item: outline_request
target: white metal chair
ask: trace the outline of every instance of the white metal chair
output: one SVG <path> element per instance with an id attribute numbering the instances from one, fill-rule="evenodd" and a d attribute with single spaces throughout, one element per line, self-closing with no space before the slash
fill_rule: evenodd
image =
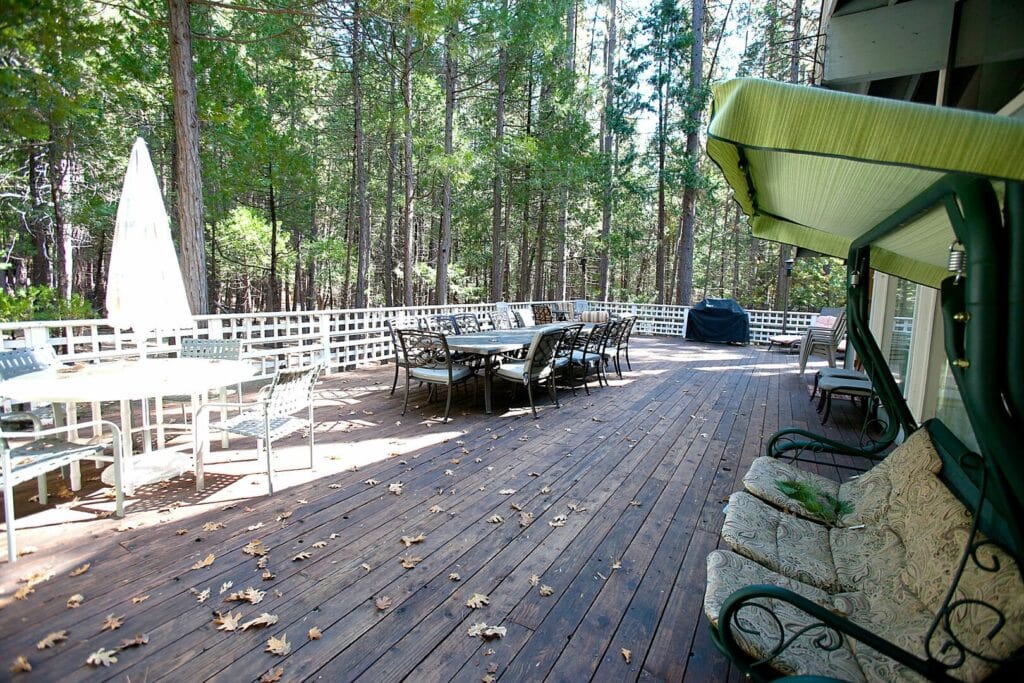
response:
<path id="1" fill-rule="evenodd" d="M 249 404 L 208 403 L 199 410 L 226 407 L 238 407 L 241 411 L 239 415 L 209 425 L 211 430 L 255 438 L 257 442 L 257 452 L 264 451 L 266 459 L 269 495 L 273 495 L 272 466 L 272 442 L 307 426 L 309 430 L 310 469 L 314 467 L 313 389 L 323 367 L 322 363 L 303 368 L 278 370 L 272 383 L 261 390 L 257 402 Z M 294 415 L 304 408 L 308 411 L 308 419 L 300 419 Z M 202 463 L 196 463 L 197 471 L 202 468 Z"/>
<path id="2" fill-rule="evenodd" d="M 71 426 L 24 432 L 0 432 L 0 480 L 2 484 L 7 534 L 8 562 L 13 562 L 17 560 L 13 490 L 15 486 L 33 479 L 45 481 L 46 473 L 85 459 L 95 458 L 103 453 L 106 444 L 98 443 L 79 444 L 57 437 L 79 428 L 93 428 L 109 427 L 111 434 L 111 446 L 113 455 L 116 513 L 118 517 L 123 516 L 124 491 L 121 452 L 121 432 L 115 424 L 103 419 Z M 22 445 L 11 447 L 8 440 L 27 439 Z"/>
<path id="3" fill-rule="evenodd" d="M 808 328 L 801 347 L 800 358 L 800 374 L 802 375 L 805 371 L 806 364 L 811 354 L 816 351 L 822 351 L 827 355 L 830 368 L 836 367 L 836 356 L 840 343 L 846 335 L 846 318 L 845 311 L 841 310 L 836 316 L 820 316 L 814 325 Z M 832 318 L 827 325 L 821 324 L 823 317 Z"/>
<path id="4" fill-rule="evenodd" d="M 243 351 L 242 341 L 238 339 L 210 339 L 182 338 L 178 354 L 180 358 L 194 358 L 220 360 L 241 360 Z M 188 422 L 185 407 L 191 400 L 191 396 L 176 395 L 163 398 L 168 401 L 181 404 L 183 418 Z M 239 402 L 242 396 L 241 383 L 238 383 L 235 388 Z"/>
<path id="5" fill-rule="evenodd" d="M 556 353 L 565 331 L 562 327 L 535 333 L 525 359 L 521 361 L 504 361 L 494 372 L 495 377 L 526 386 L 531 409 L 536 420 L 537 413 L 533 397 L 532 389 L 533 383 L 547 382 L 549 394 L 556 407 L 560 407 L 555 388 L 555 367 Z"/>
<path id="6" fill-rule="evenodd" d="M 10 379 L 29 373 L 55 368 L 60 363 L 51 345 L 31 348 L 25 348 L 0 351 L 0 380 Z M 40 421 L 52 419 L 52 407 L 48 405 L 42 405 L 29 410 L 20 410 L 15 412 L 0 414 L 0 424 L 32 422 L 35 428 L 39 429 Z"/>

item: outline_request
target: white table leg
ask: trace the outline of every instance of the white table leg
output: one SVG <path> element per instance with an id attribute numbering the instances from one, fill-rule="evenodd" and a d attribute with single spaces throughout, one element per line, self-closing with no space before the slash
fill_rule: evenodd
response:
<path id="1" fill-rule="evenodd" d="M 194 452 L 194 462 L 197 493 L 205 488 L 204 459 L 209 450 L 209 410 L 200 410 L 201 403 L 199 395 L 194 394 L 191 399 L 192 409 L 193 440 Z"/>
<path id="2" fill-rule="evenodd" d="M 221 444 L 224 449 L 229 448 L 229 434 L 225 430 L 221 435 Z M 225 386 L 220 388 L 219 393 L 219 400 L 222 404 L 227 402 L 227 388 Z M 228 417 L 227 408 L 220 408 L 220 418 L 222 422 L 226 421 Z M 240 392 L 237 398 L 238 403 L 241 403 L 241 395 Z"/>
<path id="3" fill-rule="evenodd" d="M 154 398 L 155 415 L 157 431 L 157 449 L 163 449 L 166 447 L 166 435 L 164 413 L 163 397 L 158 396 Z"/>

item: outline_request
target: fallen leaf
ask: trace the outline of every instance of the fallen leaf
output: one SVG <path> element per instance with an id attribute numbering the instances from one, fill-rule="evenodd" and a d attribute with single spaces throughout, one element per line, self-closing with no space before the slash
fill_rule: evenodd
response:
<path id="1" fill-rule="evenodd" d="M 377 480 L 371 478 L 364 481 L 363 483 L 369 486 L 375 486 L 381 483 Z"/>
<path id="2" fill-rule="evenodd" d="M 389 485 L 389 492 L 396 495 L 402 495 L 404 483 L 403 485 L 401 482 L 396 482 Z"/>
<path id="3" fill-rule="evenodd" d="M 122 640 L 118 648 L 122 650 L 147 644 L 149 642 L 147 634 L 138 634 L 130 639 Z"/>
<path id="4" fill-rule="evenodd" d="M 291 647 L 287 640 L 287 634 L 282 634 L 280 638 L 273 636 L 268 639 L 266 646 L 265 651 L 278 656 L 285 656 L 290 652 Z"/>
<path id="5" fill-rule="evenodd" d="M 14 598 L 17 600 L 25 600 L 31 594 L 35 592 L 34 588 L 31 586 L 24 586 L 15 591 Z"/>
<path id="6" fill-rule="evenodd" d="M 76 577 L 83 574 L 87 572 L 91 566 L 91 563 L 86 563 L 81 566 L 73 570 L 69 573 L 69 577 Z"/>
<path id="7" fill-rule="evenodd" d="M 88 665 L 96 667 L 101 666 L 109 666 L 112 664 L 117 662 L 116 651 L 100 648 L 99 650 L 89 655 L 86 661 Z"/>
<path id="8" fill-rule="evenodd" d="M 482 463 L 482 458 L 477 457 L 477 458 L 474 459 L 475 464 L 476 463 Z"/>
<path id="9" fill-rule="evenodd" d="M 539 590 L 539 594 L 543 597 L 547 597 L 553 594 L 554 591 L 553 588 L 547 585 L 542 585 Z"/>
<path id="10" fill-rule="evenodd" d="M 530 472 L 528 475 L 528 476 L 533 477 L 539 477 L 541 476 L 539 472 Z"/>
<path id="11" fill-rule="evenodd" d="M 11 673 L 29 672 L 33 669 L 26 656 L 18 656 L 11 665 L 10 670 Z"/>
<path id="12" fill-rule="evenodd" d="M 247 529 L 249 531 L 254 531 L 259 529 L 263 527 L 265 523 L 261 522 L 248 526 Z"/>
<path id="13" fill-rule="evenodd" d="M 324 541 L 320 541 L 313 543 L 311 547 L 315 549 L 321 549 L 326 547 L 327 543 Z"/>
<path id="14" fill-rule="evenodd" d="M 532 522 L 534 517 L 533 513 L 527 512 L 520 512 L 519 517 L 519 523 L 521 527 L 525 527 L 529 526 Z"/>
<path id="15" fill-rule="evenodd" d="M 488 518 L 487 522 L 493 524 L 498 524 L 503 522 L 505 520 L 499 515 L 493 515 L 492 517 Z"/>
<path id="16" fill-rule="evenodd" d="M 138 604 L 143 602 L 149 599 L 151 597 L 148 595 L 144 595 L 140 596 L 133 596 L 130 601 L 134 604 Z"/>
<path id="17" fill-rule="evenodd" d="M 481 683 L 494 683 L 497 679 L 490 673 L 486 673 L 481 679 Z"/>
<path id="18" fill-rule="evenodd" d="M 337 483 L 333 483 L 328 485 L 329 490 L 330 489 L 338 489 L 342 488 L 342 485 Z"/>
<path id="19" fill-rule="evenodd" d="M 254 539 L 247 544 L 242 548 L 242 552 L 248 555 L 256 557 L 266 555 L 269 549 L 264 545 L 260 539 Z"/>
<path id="20" fill-rule="evenodd" d="M 390 598 L 386 596 L 380 596 L 375 599 L 375 604 L 378 611 L 384 611 L 390 608 L 392 604 L 392 602 Z"/>
<path id="21" fill-rule="evenodd" d="M 408 556 L 400 559 L 401 565 L 407 569 L 411 569 L 415 567 L 418 563 L 422 561 L 423 557 L 413 556 Z"/>
<path id="22" fill-rule="evenodd" d="M 321 630 L 317 627 L 313 627 L 308 630 L 308 637 L 309 641 L 322 639 L 322 634 Z"/>
<path id="23" fill-rule="evenodd" d="M 106 630 L 115 630 L 121 627 L 123 624 L 124 615 L 116 616 L 113 614 L 109 614 L 106 618 L 101 628 L 101 631 Z"/>
<path id="24" fill-rule="evenodd" d="M 265 612 L 254 618 L 240 625 L 241 630 L 244 631 L 250 628 L 256 628 L 269 626 L 277 623 L 279 617 Z"/>
<path id="25" fill-rule="evenodd" d="M 266 569 L 269 559 L 266 555 L 258 558 L 256 566 L 259 569 Z"/>
<path id="26" fill-rule="evenodd" d="M 191 566 L 191 570 L 198 570 L 203 568 L 208 567 L 213 563 L 215 559 L 215 555 L 213 553 L 209 553 L 203 560 L 198 561 Z"/>
<path id="27" fill-rule="evenodd" d="M 237 629 L 241 620 L 242 616 L 241 612 L 223 614 L 217 612 L 214 619 L 214 624 L 218 630 L 227 631 L 233 631 Z"/>
<path id="28" fill-rule="evenodd" d="M 283 667 L 277 667 L 266 672 L 259 678 L 259 683 L 276 683 L 281 680 L 284 674 L 284 670 Z"/>
<path id="29" fill-rule="evenodd" d="M 203 530 L 209 532 L 215 531 L 222 528 L 225 528 L 225 524 L 218 522 L 208 522 L 203 524 Z"/>
<path id="30" fill-rule="evenodd" d="M 435 505 L 427 510 L 431 513 L 441 513 L 445 512 L 445 510 L 439 506 Z"/>
<path id="31" fill-rule="evenodd" d="M 543 494 L 547 494 L 551 493 L 551 488 L 547 486 L 545 486 L 540 489 L 540 493 Z"/>
<path id="32" fill-rule="evenodd" d="M 226 581 L 221 584 L 219 591 L 219 594 L 223 594 L 229 590 L 233 587 L 233 581 Z"/>
<path id="33" fill-rule="evenodd" d="M 291 561 L 303 561 L 311 557 L 311 553 L 307 551 L 302 551 L 294 556 Z"/>
<path id="34" fill-rule="evenodd" d="M 68 598 L 67 603 L 67 607 L 73 609 L 79 607 L 85 599 L 82 594 L 74 594 Z"/>
<path id="35" fill-rule="evenodd" d="M 461 578 L 460 574 L 454 572 L 449 574 L 448 578 L 452 581 L 456 581 L 456 582 L 461 580 Z"/>
<path id="36" fill-rule="evenodd" d="M 182 528 L 175 531 L 175 535 L 179 536 L 184 535 L 188 533 L 188 529 Z"/>
<path id="37" fill-rule="evenodd" d="M 400 540 L 404 544 L 406 548 L 410 547 L 414 544 L 420 543 L 426 540 L 426 536 L 422 533 L 421 533 L 414 537 L 410 536 L 402 536 Z"/>
<path id="38" fill-rule="evenodd" d="M 308 500 L 304 499 L 297 499 L 297 504 L 308 504 Z"/>
<path id="39" fill-rule="evenodd" d="M 133 530 L 142 526 L 144 521 L 136 519 L 122 522 L 116 529 L 117 532 L 124 532 L 128 531 Z"/>
<path id="40" fill-rule="evenodd" d="M 501 495 L 512 495 L 516 493 L 516 489 L 506 488 L 505 489 L 501 489 L 497 492 Z"/>
<path id="41" fill-rule="evenodd" d="M 631 500 L 629 503 L 630 506 L 637 507 L 639 507 L 643 504 L 638 500 Z"/>
<path id="42" fill-rule="evenodd" d="M 371 572 L 371 567 L 370 565 L 366 563 L 363 563 L 359 566 L 367 572 Z"/>
<path id="43" fill-rule="evenodd" d="M 223 600 L 230 602 L 232 601 L 247 602 L 254 605 L 260 603 L 263 599 L 265 595 L 265 592 L 252 587 L 248 587 L 243 591 L 232 593 Z"/>
<path id="44" fill-rule="evenodd" d="M 62 631 L 51 632 L 36 644 L 36 649 L 41 650 L 53 647 L 58 643 L 67 640 L 67 630 L 60 630 Z"/>
<path id="45" fill-rule="evenodd" d="M 555 528 L 564 527 L 568 518 L 564 515 L 558 515 L 548 522 L 551 527 Z"/>
<path id="46" fill-rule="evenodd" d="M 289 518 L 293 515 L 293 511 L 286 511 L 282 512 L 277 516 L 276 521 L 282 521 Z"/>
<path id="47" fill-rule="evenodd" d="M 507 633 L 506 627 L 490 626 L 483 630 L 480 635 L 485 640 L 489 640 L 498 639 L 504 637 Z"/>
<path id="48" fill-rule="evenodd" d="M 489 598 L 485 595 L 477 593 L 474 593 L 466 603 L 466 606 L 475 609 L 481 608 L 489 604 Z"/>
<path id="49" fill-rule="evenodd" d="M 627 664 L 631 663 L 632 654 L 631 650 L 624 648 L 621 649 L 621 654 L 623 658 Z"/>
<path id="50" fill-rule="evenodd" d="M 518 503 L 514 502 L 510 502 L 510 508 L 515 511 L 519 512 L 523 509 Z"/>
<path id="51" fill-rule="evenodd" d="M 261 576 L 262 580 L 272 580 L 276 578 L 276 575 L 269 570 L 270 569 L 265 569 Z"/>
<path id="52" fill-rule="evenodd" d="M 585 511 L 588 509 L 585 507 L 583 507 L 578 504 L 574 503 L 567 504 L 567 508 L 571 511 L 580 513 Z"/>
<path id="53" fill-rule="evenodd" d="M 535 574 L 529 577 L 528 581 L 531 586 L 535 586 L 539 585 L 540 581 L 540 577 Z"/>
<path id="54" fill-rule="evenodd" d="M 616 561 L 611 565 L 611 569 L 614 570 L 621 569 L 622 563 L 621 565 L 621 561 Z"/>

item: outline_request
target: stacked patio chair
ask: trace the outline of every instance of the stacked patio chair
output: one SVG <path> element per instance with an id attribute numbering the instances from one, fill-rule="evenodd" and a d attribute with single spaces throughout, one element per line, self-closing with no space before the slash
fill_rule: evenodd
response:
<path id="1" fill-rule="evenodd" d="M 572 355 L 577 348 L 580 334 L 584 325 L 580 323 L 573 323 L 565 327 L 562 339 L 557 350 L 554 365 L 556 373 L 556 379 L 566 379 L 575 397 L 577 386 L 573 370 Z"/>
<path id="2" fill-rule="evenodd" d="M 579 372 L 579 378 L 583 383 L 585 391 L 589 395 L 589 389 L 587 378 L 592 375 L 597 375 L 599 386 L 603 385 L 604 354 L 610 329 L 611 323 L 598 323 L 593 326 L 587 336 L 580 335 L 575 348 L 571 353 L 570 362 L 573 373 Z"/>
<path id="3" fill-rule="evenodd" d="M 540 325 L 550 324 L 554 322 L 553 313 L 551 307 L 547 304 L 531 304 L 534 322 L 535 324 Z"/>
<path id="4" fill-rule="evenodd" d="M 532 390 L 533 385 L 546 381 L 549 394 L 556 407 L 560 407 L 555 386 L 556 364 L 556 354 L 563 338 L 564 328 L 557 328 L 536 332 L 525 357 L 522 361 L 505 361 L 495 370 L 494 377 L 526 386 L 531 409 L 535 420 L 538 417 Z"/>
<path id="5" fill-rule="evenodd" d="M 444 334 L 437 332 L 430 332 L 399 329 L 397 332 L 401 347 L 406 371 L 406 389 L 402 415 L 407 412 L 411 381 L 415 381 L 428 384 L 431 398 L 434 392 L 434 386 L 446 386 L 447 393 L 444 422 L 448 422 L 453 386 L 467 381 L 475 376 L 474 369 L 468 365 L 454 361 Z"/>
<path id="6" fill-rule="evenodd" d="M 800 373 L 803 374 L 810 355 L 816 351 L 823 352 L 828 357 L 829 367 L 836 368 L 836 356 L 841 343 L 846 335 L 846 312 L 841 309 L 835 309 L 836 315 L 824 315 L 825 308 L 823 313 L 807 331 L 801 344 L 800 355 Z"/>
<path id="7" fill-rule="evenodd" d="M 628 347 L 629 339 L 636 321 L 636 316 L 628 316 L 612 322 L 613 327 L 609 334 L 604 355 L 606 369 L 609 363 L 614 365 L 617 376 L 622 380 L 622 374 L 620 362 L 620 357 L 624 352 L 628 369 L 632 370 L 629 362 Z"/>
<path id="8" fill-rule="evenodd" d="M 265 455 L 269 495 L 273 494 L 272 442 L 303 428 L 308 428 L 310 469 L 314 469 L 314 444 L 313 395 L 316 382 L 323 369 L 323 363 L 301 368 L 278 370 L 272 383 L 261 389 L 256 402 L 250 404 L 232 403 L 207 403 L 200 410 L 227 407 L 238 407 L 241 414 L 209 425 L 212 430 L 256 439 L 257 453 Z M 295 416 L 301 410 L 307 411 L 306 420 Z M 197 473 L 202 470 L 202 462 L 196 462 Z"/>

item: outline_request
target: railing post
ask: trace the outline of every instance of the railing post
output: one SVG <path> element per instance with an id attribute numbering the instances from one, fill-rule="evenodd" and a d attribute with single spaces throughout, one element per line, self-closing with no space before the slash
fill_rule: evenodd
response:
<path id="1" fill-rule="evenodd" d="M 317 316 L 318 331 L 320 339 L 320 343 L 323 347 L 324 375 L 329 376 L 332 370 L 331 355 L 331 347 L 330 349 L 331 337 L 330 330 L 331 318 L 330 314 L 322 313 Z"/>

